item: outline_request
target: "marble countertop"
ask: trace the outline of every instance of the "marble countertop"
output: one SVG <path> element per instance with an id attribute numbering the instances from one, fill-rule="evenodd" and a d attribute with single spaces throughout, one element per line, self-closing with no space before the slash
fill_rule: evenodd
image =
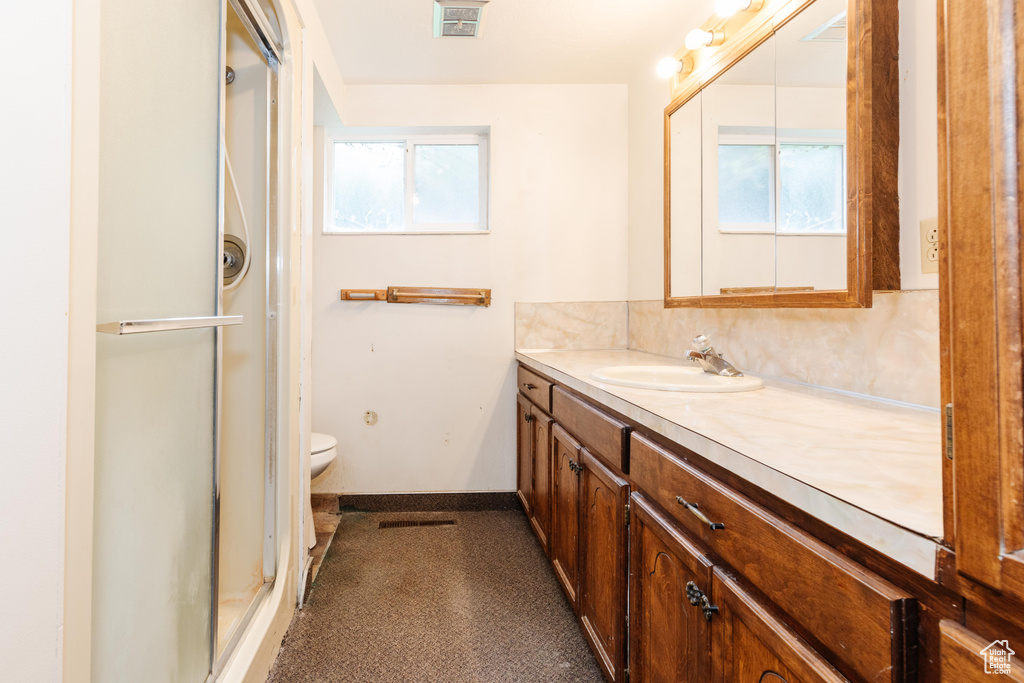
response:
<path id="1" fill-rule="evenodd" d="M 941 416 L 936 410 L 856 396 L 768 378 L 763 389 L 744 393 L 702 394 L 619 387 L 590 379 L 591 372 L 604 366 L 690 364 L 677 359 L 629 350 L 523 350 L 515 352 L 518 360 L 718 464 L 930 578 L 934 577 L 936 540 L 943 535 L 942 506 Z"/>

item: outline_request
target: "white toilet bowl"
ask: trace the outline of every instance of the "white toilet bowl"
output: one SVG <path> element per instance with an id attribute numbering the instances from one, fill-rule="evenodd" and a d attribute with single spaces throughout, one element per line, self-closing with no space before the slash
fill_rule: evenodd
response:
<path id="1" fill-rule="evenodd" d="M 316 433 L 312 433 L 311 438 L 311 452 L 310 459 L 311 478 L 315 479 L 327 469 L 331 463 L 335 461 L 337 457 L 337 440 L 332 436 Z"/>

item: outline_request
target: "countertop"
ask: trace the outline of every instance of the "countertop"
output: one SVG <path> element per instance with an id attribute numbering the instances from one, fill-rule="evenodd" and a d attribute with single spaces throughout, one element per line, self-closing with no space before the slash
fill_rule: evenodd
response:
<path id="1" fill-rule="evenodd" d="M 847 394 L 764 377 L 764 389 L 740 393 L 704 394 L 629 388 L 601 383 L 590 378 L 591 371 L 608 366 L 637 365 L 689 365 L 688 361 L 629 350 L 523 350 L 516 350 L 517 360 L 727 469 L 926 576 L 934 578 L 937 540 L 943 535 L 941 415 L 935 410 Z"/>

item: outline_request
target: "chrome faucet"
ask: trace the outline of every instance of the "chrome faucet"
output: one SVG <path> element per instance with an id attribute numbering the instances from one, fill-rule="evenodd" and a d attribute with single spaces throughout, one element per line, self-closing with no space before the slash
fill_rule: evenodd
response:
<path id="1" fill-rule="evenodd" d="M 740 377 L 744 375 L 721 356 L 713 347 L 708 337 L 704 334 L 700 334 L 692 340 L 693 350 L 688 351 L 684 357 L 695 361 L 708 373 L 729 377 Z"/>

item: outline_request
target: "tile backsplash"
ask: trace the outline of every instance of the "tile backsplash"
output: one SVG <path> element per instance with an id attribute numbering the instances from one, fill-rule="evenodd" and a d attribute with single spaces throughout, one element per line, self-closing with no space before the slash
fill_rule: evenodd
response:
<path id="1" fill-rule="evenodd" d="M 628 342 L 628 303 L 621 302 L 531 303 L 515 303 L 515 349 L 626 349 Z"/>
<path id="2" fill-rule="evenodd" d="M 606 349 L 627 348 L 675 357 L 682 357 L 696 333 L 707 333 L 718 350 L 738 368 L 756 373 L 937 408 L 940 400 L 939 322 L 937 289 L 896 292 L 875 292 L 871 309 L 665 309 L 662 301 L 559 303 L 516 303 L 516 346 L 520 349 Z"/>
<path id="3" fill-rule="evenodd" d="M 629 301 L 629 348 L 678 358 L 689 348 L 690 340 L 700 332 L 708 334 L 717 350 L 738 368 L 765 375 L 937 408 L 940 400 L 939 318 L 937 289 L 895 292 L 875 292 L 871 309 L 665 309 L 661 301 Z"/>

